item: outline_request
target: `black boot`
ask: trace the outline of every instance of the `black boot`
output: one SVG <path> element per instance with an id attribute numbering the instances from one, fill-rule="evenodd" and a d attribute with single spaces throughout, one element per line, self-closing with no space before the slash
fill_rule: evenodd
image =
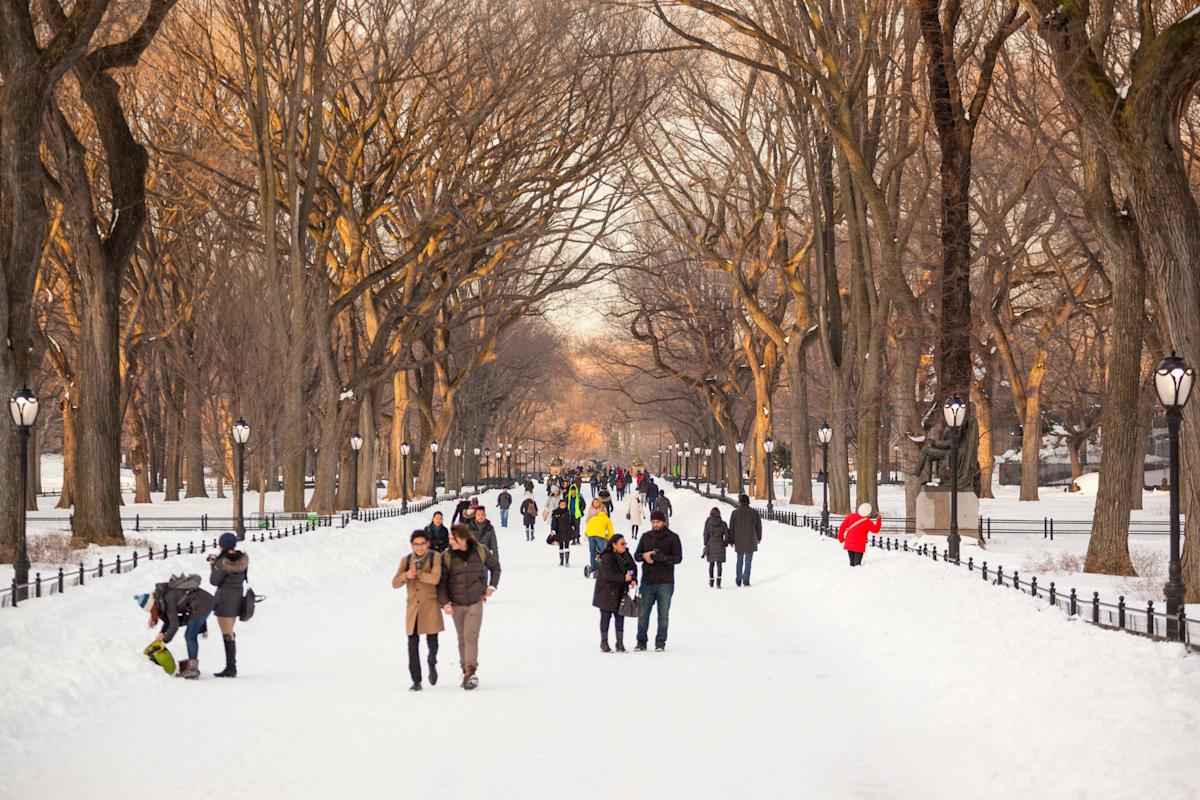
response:
<path id="1" fill-rule="evenodd" d="M 710 578 L 709 581 L 709 585 L 711 589 L 714 585 L 714 579 Z"/>
<path id="2" fill-rule="evenodd" d="M 601 651 L 607 653 L 613 652 L 612 651 L 609 645 L 607 632 L 602 634 L 600 646 Z"/>
<path id="3" fill-rule="evenodd" d="M 721 579 L 719 576 L 716 580 L 716 588 L 720 589 L 721 587 Z"/>
<path id="4" fill-rule="evenodd" d="M 623 631 L 618 630 L 615 635 L 615 652 L 622 653 L 626 652 L 623 642 Z"/>
<path id="5" fill-rule="evenodd" d="M 236 640 L 231 636 L 224 636 L 223 639 L 226 661 L 226 665 L 224 670 L 215 674 L 215 677 L 228 678 L 237 678 L 236 657 Z"/>

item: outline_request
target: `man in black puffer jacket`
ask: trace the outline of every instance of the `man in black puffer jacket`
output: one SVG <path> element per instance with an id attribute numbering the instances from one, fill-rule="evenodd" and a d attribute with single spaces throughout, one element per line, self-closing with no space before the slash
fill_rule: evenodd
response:
<path id="1" fill-rule="evenodd" d="M 463 673 L 462 688 L 469 690 L 477 688 L 478 644 L 483 614 L 483 605 L 498 587 L 501 568 L 498 559 L 492 552 L 475 541 L 467 526 L 455 525 L 450 530 L 450 549 L 443 553 L 442 577 L 438 587 L 439 602 L 445 614 L 452 616 L 457 632 L 460 657 Z"/>
<path id="2" fill-rule="evenodd" d="M 658 607 L 655 652 L 663 652 L 666 644 L 670 609 L 674 588 L 674 566 L 682 562 L 682 548 L 680 538 L 667 527 L 667 517 L 660 509 L 651 513 L 652 530 L 641 537 L 635 555 L 635 560 L 643 564 L 641 594 L 643 604 L 638 626 L 636 650 L 643 651 L 647 649 L 651 608 L 657 603 Z"/>

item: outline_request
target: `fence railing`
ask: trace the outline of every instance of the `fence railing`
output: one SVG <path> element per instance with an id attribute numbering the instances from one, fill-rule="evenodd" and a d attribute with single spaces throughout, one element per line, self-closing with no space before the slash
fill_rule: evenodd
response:
<path id="1" fill-rule="evenodd" d="M 1013 589 L 1065 611 L 1069 616 L 1097 626 L 1161 640 L 1178 641 L 1190 649 L 1200 651 L 1200 620 L 1189 619 L 1183 606 L 1175 617 L 1156 610 L 1151 600 L 1144 609 L 1128 606 L 1123 595 L 1114 603 L 1101 601 L 1099 592 L 1093 592 L 1090 598 L 1080 596 L 1073 586 L 1064 594 L 1053 581 L 1040 583 L 1035 575 L 1025 580 L 1016 569 L 1006 574 L 1002 564 L 989 568 L 987 561 L 976 564 L 973 556 L 964 561 L 950 559 L 948 549 L 939 549 L 931 543 L 910 544 L 909 540 L 899 536 L 908 532 L 907 519 L 884 521 L 880 532 L 869 537 L 868 546 L 880 549 L 908 553 L 978 574 L 985 582 L 997 587 Z M 1058 521 L 1047 518 L 1041 523 L 1037 520 L 995 520 L 997 532 L 1043 534 L 1052 539 L 1055 531 L 1077 533 L 1085 524 L 1090 534 L 1091 521 Z M 763 518 L 789 525 L 807 528 L 825 537 L 836 539 L 836 531 L 843 517 L 830 517 L 828 527 L 823 529 L 820 516 L 775 509 L 770 512 L 758 507 L 754 508 Z M 1130 533 L 1158 535 L 1168 523 L 1161 521 L 1142 521 L 1131 524 Z M 736 504 L 736 498 L 702 491 L 701 496 L 730 504 Z M 981 523 L 980 529 L 990 538 L 990 526 Z"/>
<path id="2" fill-rule="evenodd" d="M 141 551 L 135 549 L 124 558 L 119 554 L 107 564 L 102 557 L 90 569 L 81 561 L 76 568 L 63 566 L 44 576 L 39 570 L 27 583 L 18 584 L 14 576 L 9 587 L 0 590 L 0 608 L 18 606 L 21 602 L 63 592 L 69 587 L 86 585 L 88 581 L 109 575 L 126 573 L 145 562 L 198 553 L 202 554 L 217 547 L 217 537 L 202 537 L 188 541 L 154 546 Z M 408 503 L 407 511 L 397 506 L 362 509 L 356 515 L 348 512 L 329 515 L 318 515 L 306 513 L 281 513 L 264 515 L 264 520 L 269 517 L 269 527 L 247 530 L 247 541 L 261 543 L 296 536 L 322 528 L 345 527 L 353 520 L 368 522 L 424 511 L 436 504 L 432 497 Z M 202 515 L 211 526 L 217 518 Z M 233 527 L 232 519 L 229 525 L 221 526 L 222 531 Z M 212 528 L 190 528 L 204 531 Z"/>

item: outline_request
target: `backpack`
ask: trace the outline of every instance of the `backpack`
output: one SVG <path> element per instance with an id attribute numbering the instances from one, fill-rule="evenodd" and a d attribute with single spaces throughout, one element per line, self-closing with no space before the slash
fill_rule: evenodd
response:
<path id="1" fill-rule="evenodd" d="M 444 574 L 449 574 L 451 563 L 452 549 L 448 548 L 442 555 L 443 559 Z M 486 561 L 489 550 L 483 545 L 476 540 L 476 550 L 482 563 Z"/>
<path id="2" fill-rule="evenodd" d="M 192 591 L 200 588 L 202 584 L 202 580 L 200 574 L 180 574 L 171 576 L 166 585 L 167 590 L 173 590 Z"/>

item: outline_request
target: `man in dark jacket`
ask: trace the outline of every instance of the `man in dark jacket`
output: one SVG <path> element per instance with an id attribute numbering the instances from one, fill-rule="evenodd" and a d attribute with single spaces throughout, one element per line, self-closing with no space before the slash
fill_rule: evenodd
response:
<path id="1" fill-rule="evenodd" d="M 750 574 L 753 557 L 762 538 L 762 523 L 760 515 L 750 507 L 750 500 L 746 494 L 740 494 L 739 505 L 731 514 L 729 525 L 732 543 L 736 551 L 736 582 L 738 586 L 750 587 Z"/>
<path id="2" fill-rule="evenodd" d="M 638 491 L 644 493 L 647 508 L 653 511 L 657 505 L 657 501 L 661 494 L 661 492 L 655 481 L 651 478 L 647 478 L 643 482 Z"/>
<path id="3" fill-rule="evenodd" d="M 460 523 L 468 524 L 473 517 L 473 509 L 477 504 L 477 498 L 472 497 L 469 500 L 464 498 L 459 501 L 452 516 L 451 525 Z"/>
<path id="4" fill-rule="evenodd" d="M 509 510 L 511 507 L 513 500 L 511 495 L 506 488 L 498 495 L 497 502 L 497 506 L 500 510 L 501 526 L 507 529 Z"/>
<path id="5" fill-rule="evenodd" d="M 444 524 L 444 518 L 442 512 L 437 511 L 433 514 L 431 523 L 426 527 L 425 531 L 428 537 L 431 549 L 439 553 L 443 552 L 449 547 L 449 532 L 447 528 Z"/>
<path id="6" fill-rule="evenodd" d="M 490 520 L 486 520 L 486 509 L 482 506 L 478 506 L 475 511 L 474 519 L 469 522 L 467 526 L 472 536 L 476 541 L 484 546 L 498 558 L 498 544 L 496 532 Z"/>
<path id="7" fill-rule="evenodd" d="M 657 603 L 657 627 L 655 639 L 655 652 L 664 652 L 668 632 L 669 612 L 674 590 L 674 566 L 682 562 L 682 548 L 680 538 L 667 527 L 667 516 L 660 510 L 655 510 L 651 515 L 652 530 L 643 536 L 639 542 L 634 560 L 643 564 L 641 585 L 642 609 L 639 619 L 636 650 L 643 651 L 647 649 L 651 609 Z"/>
<path id="8" fill-rule="evenodd" d="M 500 563 L 494 554 L 474 540 L 466 526 L 456 525 L 450 530 L 450 549 L 442 554 L 443 564 L 442 576 L 438 586 L 438 596 L 443 612 L 453 618 L 457 633 L 460 657 L 463 673 L 462 688 L 469 690 L 477 688 L 478 644 L 483 614 L 483 605 L 498 587 L 501 569 Z"/>
<path id="9" fill-rule="evenodd" d="M 658 491 L 654 505 L 655 510 L 661 511 L 665 514 L 668 524 L 673 514 L 673 507 L 665 491 Z"/>

